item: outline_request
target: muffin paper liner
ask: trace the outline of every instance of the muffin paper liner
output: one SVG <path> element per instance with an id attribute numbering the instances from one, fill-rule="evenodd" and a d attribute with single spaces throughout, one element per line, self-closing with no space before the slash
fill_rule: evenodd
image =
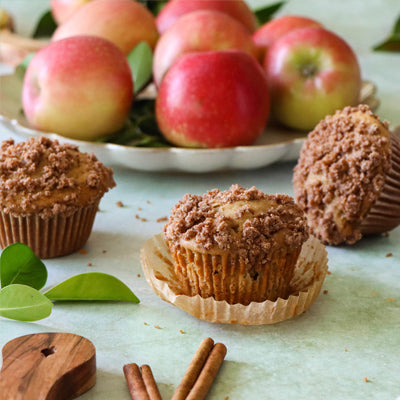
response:
<path id="1" fill-rule="evenodd" d="M 384 186 L 378 198 L 360 225 L 360 231 L 364 234 L 374 234 L 386 232 L 394 228 L 400 224 L 400 136 L 392 132 L 391 134 L 392 168 L 386 176 Z"/>
<path id="2" fill-rule="evenodd" d="M 252 302 L 248 305 L 238 304 L 230 304 L 225 301 L 218 301 L 212 297 L 204 298 L 199 295 L 191 296 L 185 295 L 180 282 L 177 278 L 174 269 L 174 264 L 168 247 L 162 234 L 158 234 L 147 241 L 142 248 L 141 253 L 142 267 L 147 281 L 151 288 L 159 297 L 198 318 L 209 322 L 251 325 L 271 324 L 283 321 L 300 314 L 307 310 L 319 295 L 328 268 L 327 264 L 328 260 L 325 246 L 320 243 L 318 239 L 311 237 L 303 246 L 297 261 L 293 277 L 290 283 L 291 293 L 287 299 L 279 298 L 275 301 Z"/>
<path id="3" fill-rule="evenodd" d="M 13 217 L 11 214 L 0 212 L 0 246 L 4 248 L 9 245 L 17 242 L 27 244 L 39 258 L 51 258 L 68 254 L 80 249 L 86 242 L 91 232 L 99 202 L 99 201 L 93 205 L 81 208 L 69 217 L 56 215 L 48 219 L 44 219 L 37 215 L 31 215 L 23 217 Z"/>
<path id="4" fill-rule="evenodd" d="M 179 245 L 175 251 L 170 251 L 174 264 L 175 275 L 180 283 L 183 294 L 190 296 L 198 294 L 204 298 L 212 296 L 217 300 L 225 300 L 231 304 L 240 303 L 246 305 L 253 301 L 261 302 L 267 299 L 275 300 L 279 297 L 287 298 L 290 293 L 289 283 L 293 276 L 295 267 L 301 248 L 289 249 L 280 247 L 273 253 L 267 267 L 262 266 L 261 260 L 254 262 L 254 268 L 245 263 L 237 256 L 228 253 L 211 255 L 198 252 Z"/>

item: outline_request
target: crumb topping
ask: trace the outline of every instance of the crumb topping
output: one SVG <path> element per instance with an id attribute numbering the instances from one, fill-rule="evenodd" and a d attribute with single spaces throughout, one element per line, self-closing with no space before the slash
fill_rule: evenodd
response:
<path id="1" fill-rule="evenodd" d="M 172 210 L 168 221 L 164 228 L 164 234 L 170 246 L 176 246 L 184 242 L 191 243 L 197 248 L 205 252 L 220 251 L 234 251 L 247 263 L 262 259 L 262 263 L 268 263 L 268 256 L 274 246 L 281 246 L 300 247 L 308 239 L 308 228 L 304 214 L 291 197 L 283 194 L 268 195 L 255 188 L 245 189 L 237 185 L 233 185 L 229 190 L 221 192 L 217 189 L 212 190 L 201 196 L 197 195 L 186 194 Z"/>
<path id="2" fill-rule="evenodd" d="M 16 143 L 11 139 L 2 142 L 0 148 L 0 204 L 4 212 L 17 216 L 22 216 L 37 213 L 43 218 L 48 218 L 55 214 L 71 215 L 78 207 L 95 204 L 109 188 L 115 187 L 112 170 L 104 166 L 93 154 L 81 153 L 76 146 L 69 144 L 62 144 L 44 137 L 31 138 L 24 142 Z"/>
<path id="3" fill-rule="evenodd" d="M 361 233 L 358 228 L 362 220 L 378 197 L 384 185 L 385 177 L 391 166 L 391 159 L 390 140 L 387 122 L 382 123 L 366 104 L 356 107 L 347 107 L 322 120 L 309 135 L 302 148 L 299 160 L 295 168 L 293 181 L 296 201 L 306 213 L 312 233 L 327 244 L 353 243 L 361 238 Z"/>

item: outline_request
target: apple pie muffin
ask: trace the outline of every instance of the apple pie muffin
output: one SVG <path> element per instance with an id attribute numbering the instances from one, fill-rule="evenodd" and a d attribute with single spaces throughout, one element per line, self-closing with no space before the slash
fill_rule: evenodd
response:
<path id="1" fill-rule="evenodd" d="M 14 143 L 13 139 L 2 141 L 0 149 L 0 246 L 3 248 L 15 242 L 28 244 L 39 258 L 49 258 L 63 255 L 76 251 L 84 245 L 89 237 L 101 197 L 111 188 L 115 186 L 112 170 L 104 166 L 94 155 L 80 152 L 76 146 L 69 144 L 63 144 L 43 137 L 29 139 L 24 142 Z"/>
<path id="2" fill-rule="evenodd" d="M 204 298 L 213 297 L 217 300 L 224 300 L 231 304 L 239 303 L 247 305 L 251 302 L 275 301 L 278 297 L 286 299 L 290 294 L 290 283 L 303 244 L 309 236 L 305 215 L 291 197 L 282 194 L 268 195 L 255 188 L 246 189 L 234 184 L 230 189 L 220 192 L 217 188 L 202 195 L 194 195 L 186 194 L 173 209 L 163 232 L 173 258 L 175 273 L 185 295 L 193 296 L 198 294 Z"/>

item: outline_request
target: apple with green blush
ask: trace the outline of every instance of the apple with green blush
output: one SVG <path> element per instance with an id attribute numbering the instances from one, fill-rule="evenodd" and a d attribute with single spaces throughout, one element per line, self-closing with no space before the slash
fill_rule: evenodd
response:
<path id="1" fill-rule="evenodd" d="M 319 27 L 310 27 L 293 31 L 273 42 L 265 57 L 264 67 L 266 71 L 271 95 L 272 112 L 277 121 L 288 127 L 299 130 L 311 130 L 322 119 L 327 115 L 333 114 L 337 110 L 349 105 L 354 105 L 358 103 L 361 86 L 361 72 L 356 55 L 347 42 L 332 32 Z"/>

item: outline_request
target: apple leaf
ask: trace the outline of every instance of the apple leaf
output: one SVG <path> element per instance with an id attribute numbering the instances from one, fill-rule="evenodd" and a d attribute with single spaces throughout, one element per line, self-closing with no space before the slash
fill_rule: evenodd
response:
<path id="1" fill-rule="evenodd" d="M 33 252 L 28 245 L 20 243 L 15 243 L 5 248 L 1 254 L 0 259 L 0 272 L 1 288 L 13 284 L 21 284 L 33 287 L 38 290 L 44 286 L 47 280 L 47 269 L 43 263 Z"/>
<path id="2" fill-rule="evenodd" d="M 40 38 L 51 37 L 57 27 L 57 25 L 54 19 L 50 10 L 44 13 L 40 18 L 38 23 L 37 23 L 36 27 L 32 36 L 34 38 Z"/>
<path id="3" fill-rule="evenodd" d="M 11 319 L 22 321 L 36 321 L 45 318 L 50 315 L 53 304 L 47 297 L 35 289 L 29 286 L 18 284 L 13 284 L 7 286 L 0 290 L 0 316 Z"/>
<path id="4" fill-rule="evenodd" d="M 374 46 L 373 50 L 376 51 L 382 51 L 399 52 L 400 50 L 400 17 L 399 17 L 396 22 L 392 31 L 388 38 L 381 43 L 375 46 Z"/>
<path id="5" fill-rule="evenodd" d="M 155 100 L 149 99 L 138 99 L 132 105 L 130 115 L 128 120 L 124 128 L 108 137 L 102 139 L 99 141 L 137 147 L 168 147 L 170 145 L 165 139 L 159 129 L 155 115 Z"/>
<path id="6" fill-rule="evenodd" d="M 286 3 L 283 1 L 268 5 L 264 7 L 254 10 L 254 13 L 260 25 L 262 25 L 269 21 L 273 18 L 273 15 Z"/>
<path id="7" fill-rule="evenodd" d="M 15 72 L 18 78 L 22 80 L 23 80 L 27 69 L 30 62 L 35 54 L 36 53 L 29 53 L 17 67 L 16 66 Z"/>
<path id="8" fill-rule="evenodd" d="M 139 2 L 149 9 L 150 12 L 152 12 L 152 14 L 156 16 L 161 10 L 165 5 L 167 2 L 167 0 L 160 0 L 156 1 L 152 0 L 138 0 Z"/>
<path id="9" fill-rule="evenodd" d="M 139 303 L 139 299 L 135 295 L 125 284 L 114 276 L 98 272 L 89 272 L 76 275 L 62 282 L 51 289 L 44 293 L 47 298 L 54 301 L 69 301 L 73 300 L 78 301 L 84 300 L 89 301 L 97 301 L 101 300 L 106 301 L 125 301 Z"/>
<path id="10" fill-rule="evenodd" d="M 145 42 L 141 42 L 128 54 L 127 58 L 132 74 L 134 84 L 134 88 L 135 94 L 139 92 L 149 81 L 152 75 L 152 70 L 153 56 L 152 51 L 149 45 Z"/>

